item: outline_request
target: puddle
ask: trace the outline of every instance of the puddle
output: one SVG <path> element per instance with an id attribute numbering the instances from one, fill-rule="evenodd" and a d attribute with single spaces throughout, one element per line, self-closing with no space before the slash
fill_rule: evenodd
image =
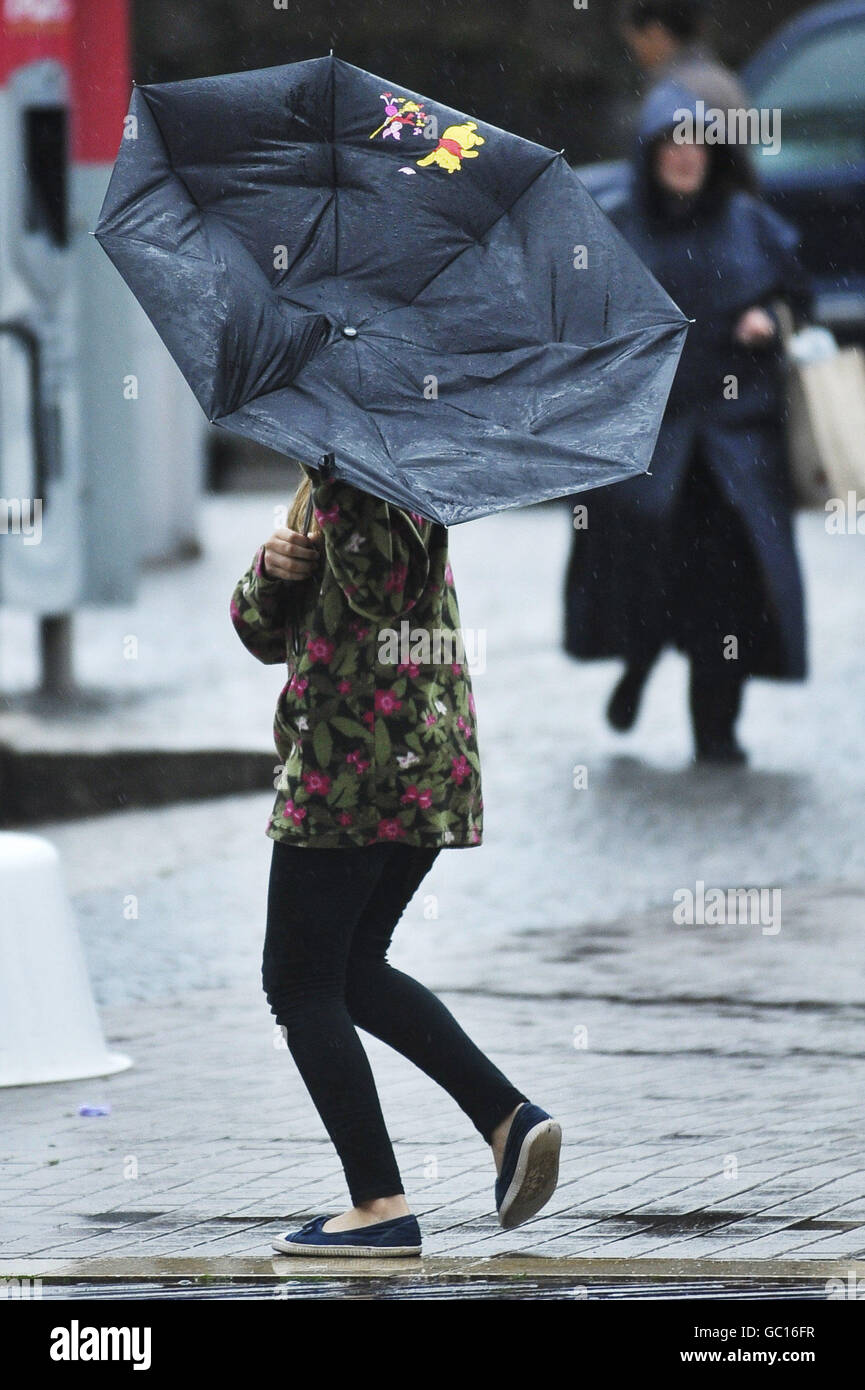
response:
<path id="1" fill-rule="evenodd" d="M 548 1277 L 528 1276 L 524 1278 L 349 1278 L 224 1279 L 219 1277 L 157 1280 L 43 1281 L 41 1298 L 53 1300 L 262 1300 L 339 1299 L 352 1301 L 504 1299 L 514 1301 L 669 1300 L 826 1300 L 825 1279 L 777 1280 L 717 1280 L 633 1279 L 576 1281 L 573 1277 Z"/>

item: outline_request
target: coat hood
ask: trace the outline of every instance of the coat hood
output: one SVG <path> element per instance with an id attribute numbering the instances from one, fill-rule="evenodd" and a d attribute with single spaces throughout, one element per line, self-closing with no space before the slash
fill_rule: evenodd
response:
<path id="1" fill-rule="evenodd" d="M 671 130 L 680 123 L 685 112 L 689 112 L 695 123 L 697 118 L 697 99 L 692 91 L 676 80 L 666 80 L 654 86 L 648 94 L 642 106 L 637 127 L 637 152 L 644 151 L 654 140 Z"/>
<path id="2" fill-rule="evenodd" d="M 661 82 L 651 89 L 644 102 L 639 116 L 636 139 L 631 158 L 635 196 L 646 209 L 658 206 L 658 192 L 652 169 L 652 152 L 657 141 L 690 118 L 688 138 L 700 140 L 702 132 L 706 128 L 705 107 L 688 87 L 673 78 Z M 738 189 L 753 192 L 755 183 L 747 149 L 739 145 L 706 143 L 713 163 L 709 186 L 697 201 L 707 209 L 717 204 L 718 198 Z"/>

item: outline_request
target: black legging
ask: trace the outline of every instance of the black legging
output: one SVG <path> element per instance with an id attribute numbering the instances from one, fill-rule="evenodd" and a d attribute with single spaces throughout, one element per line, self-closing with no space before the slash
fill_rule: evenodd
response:
<path id="1" fill-rule="evenodd" d="M 262 972 L 263 989 L 303 1080 L 341 1160 L 353 1204 L 405 1192 L 384 1121 L 370 1065 L 355 1024 L 400 1052 L 449 1092 L 487 1142 L 496 1126 L 526 1097 L 487 1058 L 461 1028 L 444 1004 L 422 984 L 391 966 L 386 959 L 395 925 L 440 850 L 383 841 L 364 848 L 320 849 L 273 842 Z"/>

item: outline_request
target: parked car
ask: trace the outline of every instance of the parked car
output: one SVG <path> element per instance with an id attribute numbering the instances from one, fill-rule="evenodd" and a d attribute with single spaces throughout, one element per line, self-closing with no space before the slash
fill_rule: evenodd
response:
<path id="1" fill-rule="evenodd" d="M 802 231 L 802 258 L 815 279 L 817 320 L 833 330 L 839 340 L 865 342 L 865 0 L 845 0 L 810 9 L 781 28 L 744 67 L 741 76 L 754 107 L 781 110 L 781 145 L 773 155 L 754 149 L 755 167 L 767 200 Z M 626 188 L 629 167 L 624 159 L 580 167 L 576 171 L 602 208 L 610 206 Z"/>

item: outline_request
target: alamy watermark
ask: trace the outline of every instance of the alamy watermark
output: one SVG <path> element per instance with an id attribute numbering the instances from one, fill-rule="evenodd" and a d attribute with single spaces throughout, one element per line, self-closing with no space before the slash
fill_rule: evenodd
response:
<path id="1" fill-rule="evenodd" d="M 677 123 L 673 131 L 673 140 L 679 144 L 715 145 L 720 144 L 752 144 L 762 146 L 764 155 L 774 156 L 779 153 L 781 146 L 781 108 L 730 108 L 726 110 L 706 106 L 702 100 L 697 100 L 695 112 L 685 107 L 674 111 L 674 119 Z"/>
<path id="2" fill-rule="evenodd" d="M 40 543 L 42 538 L 42 514 L 43 504 L 41 498 L 0 498 L 0 533 L 22 535 L 24 545 L 35 545 Z"/>
<path id="3" fill-rule="evenodd" d="M 830 1277 L 824 1284 L 827 1300 L 844 1300 L 865 1301 L 865 1280 L 860 1279 L 855 1269 L 850 1269 L 847 1274 L 846 1282 L 840 1277 Z"/>
<path id="4" fill-rule="evenodd" d="M 466 664 L 472 673 L 483 672 L 486 667 L 486 633 L 485 629 L 413 628 L 409 620 L 403 619 L 398 630 L 391 627 L 378 629 L 378 657 L 379 663 L 407 668 L 451 664 Z"/>
<path id="5" fill-rule="evenodd" d="M 825 502 L 825 528 L 828 534 L 865 534 L 865 496 L 860 498 L 855 490 L 848 490 L 846 498 L 832 497 Z"/>
<path id="6" fill-rule="evenodd" d="M 0 1278 L 0 1299 L 41 1299 L 43 1295 L 41 1278 L 21 1277 Z"/>
<path id="7" fill-rule="evenodd" d="M 760 925 L 763 935 L 776 935 L 781 929 L 780 889 L 774 888 L 707 888 L 704 881 L 698 879 L 694 889 L 677 889 L 673 895 L 674 906 L 673 920 L 676 925 Z"/>
<path id="8" fill-rule="evenodd" d="M 82 1326 L 78 1319 L 72 1319 L 69 1325 L 60 1324 L 52 1329 L 48 1356 L 54 1361 L 119 1361 L 132 1363 L 133 1370 L 149 1370 L 152 1363 L 152 1329 L 148 1326 Z"/>

